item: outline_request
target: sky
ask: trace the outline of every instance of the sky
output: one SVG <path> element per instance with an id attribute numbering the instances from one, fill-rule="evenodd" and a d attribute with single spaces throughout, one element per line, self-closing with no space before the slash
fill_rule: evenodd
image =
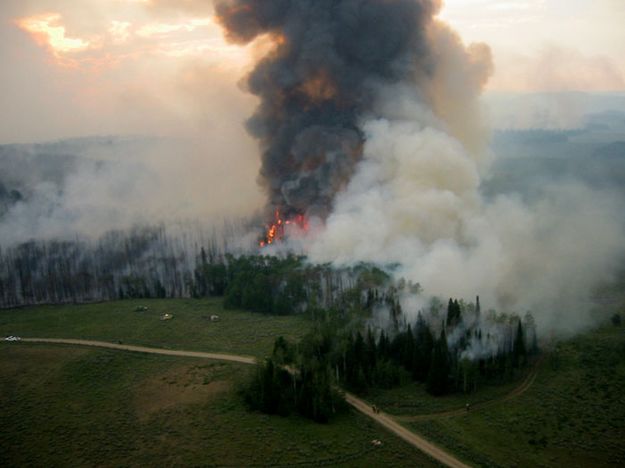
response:
<path id="1" fill-rule="evenodd" d="M 240 82 L 253 61 L 264 51 L 262 40 L 245 48 L 226 43 L 213 16 L 209 0 L 3 0 L 0 7 L 0 105 L 4 111 L 0 127 L 0 143 L 32 142 L 101 134 L 132 134 L 195 137 L 207 140 L 232 138 L 249 144 L 241 124 L 255 106 L 255 100 L 241 89 Z M 625 27 L 625 0 L 446 0 L 439 17 L 458 31 L 465 42 L 485 42 L 492 48 L 496 71 L 487 86 L 487 93 L 513 93 L 579 91 L 592 92 L 625 91 Z"/>
<path id="2" fill-rule="evenodd" d="M 488 86 L 488 90 L 505 92 L 612 91 L 625 89 L 625 30 L 622 26 L 625 22 L 625 1 L 621 0 L 447 0 L 441 16 L 455 28 L 466 42 L 486 42 L 492 48 L 495 60 L 496 72 Z"/>

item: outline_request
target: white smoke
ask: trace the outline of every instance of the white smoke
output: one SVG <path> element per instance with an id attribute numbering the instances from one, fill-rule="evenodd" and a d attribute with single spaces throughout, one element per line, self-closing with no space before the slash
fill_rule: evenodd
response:
<path id="1" fill-rule="evenodd" d="M 219 225 L 226 219 L 233 220 L 250 216 L 260 207 L 259 192 L 253 181 L 257 167 L 247 156 L 252 152 L 243 141 L 231 143 L 229 148 L 216 138 L 207 143 L 193 139 L 126 138 L 95 138 L 36 145 L 0 146 L 0 183 L 21 192 L 24 198 L 0 211 L 0 245 L 7 247 L 29 240 L 70 239 L 80 236 L 96 239 L 111 230 L 128 229 L 137 225 L 174 224 L 199 220 L 208 225 Z"/>
<path id="2" fill-rule="evenodd" d="M 480 194 L 480 157 L 465 149 L 465 145 L 446 131 L 446 123 L 437 119 L 416 93 L 395 87 L 384 91 L 378 115 L 362 123 L 366 138 L 363 159 L 345 191 L 339 195 L 325 230 L 313 241 L 309 251 L 312 261 L 344 265 L 366 260 L 380 264 L 399 263 L 397 275 L 421 284 L 430 296 L 473 298 L 478 293 L 486 305 L 502 311 L 533 312 L 540 331 L 574 332 L 591 323 L 589 299 L 594 285 L 609 280 L 625 250 L 622 207 L 618 197 L 606 192 L 599 192 L 574 182 L 546 188 L 544 198 L 530 206 L 512 196 L 502 196 L 487 202 Z"/>

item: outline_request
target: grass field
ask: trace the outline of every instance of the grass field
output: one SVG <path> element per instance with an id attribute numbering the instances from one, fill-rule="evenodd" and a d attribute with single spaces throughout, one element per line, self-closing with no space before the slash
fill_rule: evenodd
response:
<path id="1" fill-rule="evenodd" d="M 301 316 L 267 316 L 240 311 L 224 310 L 221 299 L 193 300 L 132 300 L 88 305 L 44 306 L 0 311 L 0 336 L 15 335 L 26 337 L 87 339 L 109 341 L 156 347 L 200 351 L 228 352 L 262 357 L 271 354 L 275 338 L 281 336 L 296 341 L 309 330 L 312 322 Z M 165 313 L 173 314 L 174 319 L 161 322 L 160 317 Z M 135 312 L 137 306 L 148 306 L 148 312 Z M 220 316 L 220 322 L 211 322 L 209 317 L 214 314 Z"/>
<path id="2" fill-rule="evenodd" d="M 232 466 L 272 465 L 277 466 L 317 465 L 348 466 L 430 466 L 434 462 L 362 416 L 351 411 L 325 426 L 294 416 L 286 419 L 247 412 L 236 392 L 250 368 L 236 364 L 73 347 L 0 342 L 0 464 L 4 466 L 126 465 L 137 466 L 205 465 Z M 482 466 L 596 466 L 625 465 L 625 327 L 608 326 L 558 345 L 540 364 L 534 384 L 520 396 L 455 416 L 440 416 L 404 424 L 472 464 Z M 263 356 L 270 353 L 276 335 L 298 340 L 312 324 L 303 317 L 272 317 L 237 311 L 224 311 L 220 300 L 150 300 L 76 306 L 40 307 L 0 311 L 0 334 L 33 337 L 81 338 L 176 349 L 223 352 Z M 387 391 L 375 392 L 365 398 L 393 415 L 433 414 L 504 397 L 523 381 L 529 369 L 509 384 L 484 388 L 474 395 L 434 398 L 426 394 L 422 386 L 413 384 Z M 163 313 L 174 314 L 173 321 L 158 320 Z M 385 442 L 381 448 L 372 447 L 373 438 Z M 140 304 L 149 307 L 148 312 L 134 312 Z M 221 315 L 219 323 L 208 320 L 211 314 Z"/>
<path id="3" fill-rule="evenodd" d="M 434 419 L 410 423 L 408 426 L 448 449 L 467 461 L 480 466 L 625 466 L 625 327 L 606 326 L 600 330 L 586 334 L 558 345 L 540 366 L 536 380 L 526 393 L 517 398 L 460 416 Z"/>
<path id="4" fill-rule="evenodd" d="M 83 348 L 3 342 L 0 348 L 0 466 L 249 466 L 260 465 L 285 466 L 434 466 L 433 462 L 399 439 L 387 433 L 365 417 L 353 412 L 337 417 L 330 425 L 319 425 L 298 417 L 282 418 L 247 412 L 235 390 L 250 368 L 236 364 Z M 370 442 L 379 438 L 384 444 L 376 448 Z"/>
<path id="5" fill-rule="evenodd" d="M 425 384 L 413 382 L 388 390 L 377 389 L 373 390 L 366 396 L 367 400 L 375 404 L 388 414 L 399 416 L 412 416 L 432 414 L 453 410 L 464 409 L 467 403 L 474 405 L 505 397 L 522 383 L 533 367 L 531 366 L 521 371 L 517 371 L 512 381 L 499 385 L 494 384 L 481 386 L 477 392 L 467 395 L 459 393 L 451 394 L 439 397 L 433 397 L 427 393 Z"/>

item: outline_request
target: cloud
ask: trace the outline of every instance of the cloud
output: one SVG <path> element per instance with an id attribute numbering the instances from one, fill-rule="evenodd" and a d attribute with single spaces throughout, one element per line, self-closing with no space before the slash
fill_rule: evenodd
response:
<path id="1" fill-rule="evenodd" d="M 60 23 L 61 15 L 57 13 L 52 13 L 19 19 L 16 23 L 23 30 L 33 35 L 36 41 L 42 45 L 49 46 L 54 54 L 82 51 L 88 49 L 90 45 L 89 41 L 79 38 L 72 38 L 67 36 L 65 27 Z"/>
<path id="2" fill-rule="evenodd" d="M 520 24 L 535 23 L 540 21 L 547 11 L 548 7 L 545 0 L 520 0 L 512 1 L 490 0 L 446 0 L 442 12 L 441 17 L 462 31 L 467 29 L 480 30 L 502 30 L 508 27 Z"/>
<path id="3" fill-rule="evenodd" d="M 0 76 L 0 99 L 6 112 L 0 127 L 0 143 L 27 142 L 101 134 L 129 133 L 186 136 L 198 133 L 201 126 L 195 118 L 206 122 L 221 111 L 220 119 L 233 118 L 239 124 L 242 118 L 209 103 L 200 114 L 191 100 L 182 93 L 178 81 L 187 76 L 190 63 L 214 71 L 206 76 L 205 88 L 227 90 L 233 102 L 240 102 L 243 93 L 235 86 L 249 59 L 250 51 L 227 44 L 221 35 L 221 30 L 209 17 L 168 15 L 167 19 L 152 15 L 143 3 L 107 0 L 92 0 L 81 2 L 42 0 L 7 0 L 0 12 L 0 20 L 9 26 L 0 30 L 0 58 L 3 64 L 3 72 Z"/>
<path id="4" fill-rule="evenodd" d="M 130 29 L 132 25 L 132 23 L 125 21 L 119 21 L 113 20 L 108 30 L 111 38 L 114 45 L 120 45 L 126 43 L 130 39 L 131 35 Z"/>
<path id="5" fill-rule="evenodd" d="M 511 1 L 489 0 L 447 0 L 441 16 L 458 30 L 465 41 L 487 42 L 494 52 L 496 72 L 489 88 L 500 91 L 537 91 L 554 90 L 560 83 L 564 83 L 564 87 L 555 91 L 567 91 L 572 89 L 586 91 L 625 89 L 621 78 L 625 71 L 625 63 L 622 52 L 622 45 L 625 41 L 625 31 L 622 27 L 625 17 L 625 3 L 619 0 L 525 0 Z M 575 78 L 565 80 L 567 74 Z M 541 82 L 542 74 L 547 74 Z"/>
<path id="6" fill-rule="evenodd" d="M 220 59 L 226 54 L 231 62 L 244 62 L 247 57 L 245 50 L 225 43 L 219 27 L 211 16 L 170 18 L 166 21 L 136 14 L 113 17 L 106 15 L 99 17 L 98 21 L 90 20 L 89 33 L 79 37 L 82 23 L 76 23 L 68 13 L 69 9 L 64 12 L 57 12 L 20 17 L 15 20 L 15 24 L 30 35 L 37 44 L 48 49 L 56 60 L 57 65 L 87 69 L 113 67 L 124 61 L 158 57 L 188 57 L 208 58 L 212 55 Z"/>
<path id="7" fill-rule="evenodd" d="M 213 2 L 210 0 L 143 0 L 143 2 L 154 14 L 171 14 L 172 12 L 176 12 L 180 14 L 195 15 L 209 15 L 213 13 Z"/>
<path id="8" fill-rule="evenodd" d="M 0 58 L 3 68 L 0 78 L 0 100 L 4 110 L 0 128 L 0 143 L 30 143 L 96 135 L 147 135 L 150 143 L 135 147 L 113 144 L 107 154 L 92 155 L 93 150 L 61 150 L 76 155 L 81 163 L 68 167 L 62 188 L 46 179 L 33 181 L 29 175 L 39 163 L 21 167 L 19 177 L 31 190 L 28 200 L 13 207 L 2 220 L 0 242 L 19 240 L 33 236 L 71 235 L 72 231 L 96 235 L 111 227 L 124 226 L 136 221 L 159 222 L 177 218 L 208 219 L 212 216 L 245 214 L 255 210 L 261 200 L 255 180 L 258 169 L 257 151 L 253 141 L 244 131 L 243 118 L 252 112 L 256 101 L 241 91 L 237 84 L 245 69 L 248 51 L 225 44 L 218 27 L 201 17 L 169 16 L 164 18 L 147 11 L 142 3 L 107 0 L 70 1 L 56 0 L 6 0 L 0 10 L 0 20 L 9 27 L 0 28 Z M 15 19 L 43 21 L 44 33 L 19 29 Z M 4 182 L 15 161 L 1 160 L 0 165 L 0 182 Z M 142 36 L 136 33 L 150 24 L 155 33 Z"/>
<path id="9" fill-rule="evenodd" d="M 620 90 L 625 87 L 625 79 L 621 70 L 607 55 L 586 55 L 575 49 L 555 46 L 548 46 L 539 51 L 537 55 L 530 55 L 512 54 L 498 57 L 497 72 L 490 84 L 489 89 L 501 91 L 530 92 L 598 91 L 611 91 Z"/>

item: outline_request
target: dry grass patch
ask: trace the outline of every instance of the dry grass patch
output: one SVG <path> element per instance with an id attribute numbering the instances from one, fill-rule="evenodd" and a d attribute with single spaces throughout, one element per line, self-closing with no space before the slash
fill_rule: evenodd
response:
<path id="1" fill-rule="evenodd" d="M 3 376 L 8 379 L 11 376 L 28 372 L 34 375 L 42 376 L 41 368 L 56 371 L 62 367 L 67 359 L 82 357 L 90 351 L 86 349 L 75 347 L 65 347 L 41 344 L 33 345 L 25 345 L 21 343 L 2 343 L 0 346 L 0 356 L 2 359 L 1 367 Z"/>
<path id="2" fill-rule="evenodd" d="M 178 407 L 204 403 L 229 391 L 233 384 L 226 380 L 213 379 L 206 368 L 210 366 L 184 365 L 172 368 L 161 374 L 147 378 L 137 386 L 135 393 L 135 406 L 137 414 L 140 420 L 145 420 L 158 413 Z"/>

